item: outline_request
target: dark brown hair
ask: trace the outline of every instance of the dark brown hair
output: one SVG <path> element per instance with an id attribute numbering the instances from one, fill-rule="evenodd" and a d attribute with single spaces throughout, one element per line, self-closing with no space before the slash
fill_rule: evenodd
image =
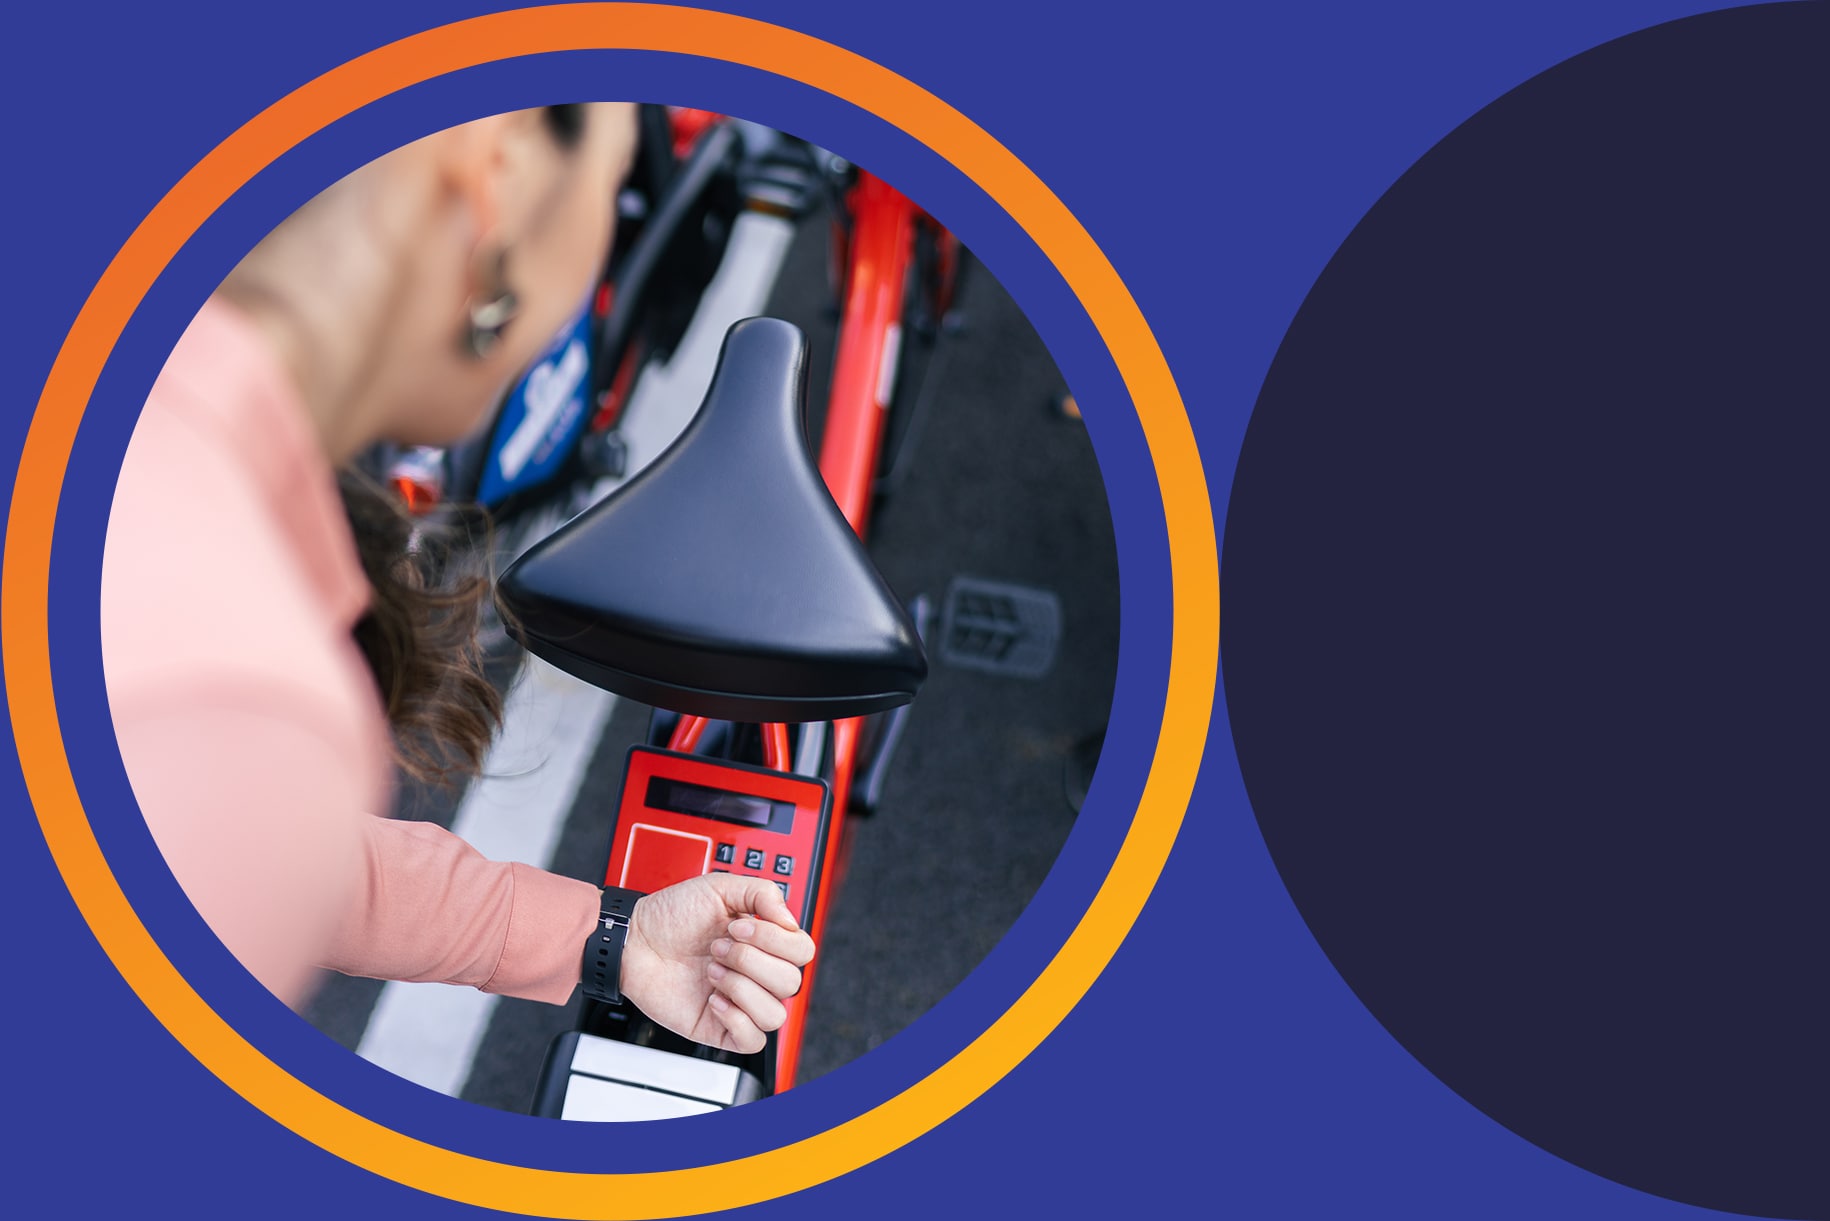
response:
<path id="1" fill-rule="evenodd" d="M 579 143 L 584 127 L 586 113 L 583 104 L 573 103 L 543 107 L 543 115 L 551 132 L 562 147 L 571 148 Z"/>
<path id="2" fill-rule="evenodd" d="M 492 596 L 490 531 L 482 510 L 449 508 L 415 517 L 393 492 L 355 469 L 340 474 L 340 489 L 371 591 L 370 608 L 352 632 L 373 673 L 394 737 L 396 761 L 404 773 L 421 782 L 448 784 L 477 773 L 502 716 L 502 696 L 487 675 L 478 635 L 483 611 Z"/>

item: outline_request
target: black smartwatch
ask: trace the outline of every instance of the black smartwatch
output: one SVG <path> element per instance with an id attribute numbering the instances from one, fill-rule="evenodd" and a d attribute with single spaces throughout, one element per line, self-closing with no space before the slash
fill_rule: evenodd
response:
<path id="1" fill-rule="evenodd" d="M 599 919 L 585 948 L 582 967 L 583 992 L 586 997 L 611 1004 L 620 1004 L 623 1000 L 620 990 L 620 971 L 631 916 L 637 900 L 644 896 L 642 892 L 617 888 L 604 888 Z"/>

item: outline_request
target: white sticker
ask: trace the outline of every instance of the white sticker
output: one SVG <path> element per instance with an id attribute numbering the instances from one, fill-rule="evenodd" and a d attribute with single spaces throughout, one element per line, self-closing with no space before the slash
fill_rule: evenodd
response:
<path id="1" fill-rule="evenodd" d="M 887 409 L 890 405 L 899 363 L 902 329 L 899 323 L 892 323 L 886 330 L 876 389 L 876 402 L 880 409 Z"/>
<path id="2" fill-rule="evenodd" d="M 524 416 L 498 452 L 498 466 L 506 480 L 515 479 L 553 428 L 561 412 L 578 394 L 588 368 L 588 359 L 583 342 L 574 337 L 557 361 L 541 364 L 530 371 L 523 390 Z"/>

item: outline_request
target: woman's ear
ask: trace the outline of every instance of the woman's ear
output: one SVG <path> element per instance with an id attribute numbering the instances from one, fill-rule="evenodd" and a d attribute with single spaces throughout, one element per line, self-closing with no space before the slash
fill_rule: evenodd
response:
<path id="1" fill-rule="evenodd" d="M 497 198 L 496 174 L 492 165 L 496 155 L 493 146 L 501 139 L 497 129 L 503 116 L 492 116 L 447 129 L 426 137 L 424 143 L 429 145 L 441 193 L 460 210 L 475 242 L 483 242 L 497 226 L 500 208 Z"/>
<path id="2" fill-rule="evenodd" d="M 434 153 L 462 245 L 450 253 L 460 255 L 467 322 L 461 337 L 464 348 L 477 360 L 490 360 L 511 325 L 540 332 L 559 323 L 539 308 L 547 279 L 536 236 L 562 201 L 567 163 L 540 110 L 523 110 L 472 121 L 430 138 L 441 141 Z M 533 354 L 511 344 L 504 359 L 529 357 Z M 528 322 L 518 322 L 531 302 L 534 306 Z"/>
<path id="3" fill-rule="evenodd" d="M 541 112 L 537 109 L 497 115 L 467 123 L 446 133 L 453 137 L 442 159 L 446 180 L 473 220 L 477 255 L 495 259 L 526 236 L 544 199 L 550 196 L 563 167 L 554 141 L 544 127 Z"/>

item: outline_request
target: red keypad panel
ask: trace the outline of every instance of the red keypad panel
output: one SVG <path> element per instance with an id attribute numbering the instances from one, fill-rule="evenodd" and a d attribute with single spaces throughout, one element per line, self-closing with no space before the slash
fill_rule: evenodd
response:
<path id="1" fill-rule="evenodd" d="M 640 746 L 630 750 L 605 883 L 649 893 L 710 871 L 760 877 L 775 883 L 803 927 L 810 927 L 830 812 L 829 788 L 820 780 Z"/>

